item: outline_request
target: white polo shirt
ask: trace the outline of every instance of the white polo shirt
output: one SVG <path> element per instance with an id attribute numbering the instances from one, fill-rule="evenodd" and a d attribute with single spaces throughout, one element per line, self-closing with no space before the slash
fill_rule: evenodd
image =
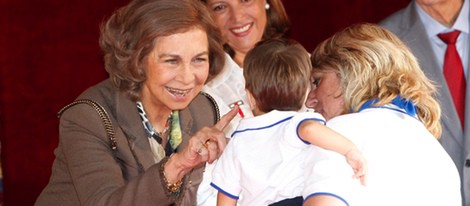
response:
<path id="1" fill-rule="evenodd" d="M 307 164 L 310 169 L 306 171 L 306 185 L 304 193 L 304 199 L 320 194 L 326 194 L 337 197 L 351 206 L 415 206 L 419 205 L 434 206 L 461 206 L 460 185 L 459 175 L 454 163 L 436 139 L 432 136 L 421 122 L 415 118 L 401 112 L 383 108 L 370 108 L 359 112 L 336 117 L 328 121 L 328 126 L 351 140 L 361 151 L 368 162 L 369 180 L 367 187 L 360 185 L 359 181 L 352 178 L 353 172 L 343 156 L 317 147 L 311 147 Z"/>
<path id="2" fill-rule="evenodd" d="M 304 167 L 305 153 L 309 147 L 309 143 L 301 140 L 297 133 L 298 127 L 303 120 L 314 120 L 324 122 L 324 118 L 320 114 L 311 112 L 289 112 L 273 111 L 262 115 L 251 118 L 246 118 L 242 120 L 229 143 L 215 166 L 211 185 L 220 191 L 235 199 L 239 199 L 239 205 L 266 205 L 297 196 L 301 196 L 303 188 L 304 180 L 303 176 L 305 168 Z"/>

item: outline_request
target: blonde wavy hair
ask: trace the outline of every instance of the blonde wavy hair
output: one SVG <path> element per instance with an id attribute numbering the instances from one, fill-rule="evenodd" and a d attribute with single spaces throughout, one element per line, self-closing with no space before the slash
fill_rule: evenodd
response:
<path id="1" fill-rule="evenodd" d="M 381 106 L 389 103 L 398 95 L 413 102 L 416 107 L 418 117 L 436 138 L 440 138 L 442 130 L 440 122 L 441 112 L 439 105 L 435 98 L 436 89 L 434 83 L 429 80 L 422 71 L 416 59 L 409 49 L 399 38 L 389 31 L 376 25 L 367 23 L 353 25 L 341 31 L 319 44 L 311 56 L 313 72 L 329 70 L 335 72 L 340 79 L 346 111 L 356 112 L 367 100 L 379 99 L 375 106 Z"/>

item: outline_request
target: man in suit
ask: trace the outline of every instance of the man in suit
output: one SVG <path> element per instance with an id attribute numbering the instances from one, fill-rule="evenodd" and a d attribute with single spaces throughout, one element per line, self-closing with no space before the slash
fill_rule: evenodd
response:
<path id="1" fill-rule="evenodd" d="M 393 32 L 403 40 L 411 49 L 418 60 L 422 69 L 429 78 L 439 85 L 438 90 L 438 98 L 441 105 L 443 132 L 440 141 L 442 145 L 452 158 L 460 173 L 462 182 L 462 194 L 464 202 L 463 206 L 470 206 L 470 87 L 468 83 L 463 87 L 467 90 L 459 93 L 464 96 L 462 103 L 463 112 L 460 117 L 454 104 L 453 98 L 448 85 L 453 82 L 447 82 L 444 73 L 445 56 L 447 45 L 438 35 L 444 33 L 459 30 L 460 32 L 456 43 L 456 47 L 463 66 L 463 82 L 468 82 L 469 77 L 468 74 L 470 54 L 469 27 L 470 16 L 469 13 L 469 0 L 412 0 L 408 6 L 383 20 L 380 24 Z"/>

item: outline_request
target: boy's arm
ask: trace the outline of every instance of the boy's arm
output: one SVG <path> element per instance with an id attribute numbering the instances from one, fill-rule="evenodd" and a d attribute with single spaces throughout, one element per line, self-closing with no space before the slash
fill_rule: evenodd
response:
<path id="1" fill-rule="evenodd" d="M 354 178 L 360 178 L 363 185 L 365 185 L 367 181 L 365 176 L 367 172 L 366 163 L 365 159 L 355 145 L 350 140 L 319 122 L 314 120 L 305 120 L 300 124 L 299 129 L 299 134 L 302 139 L 316 146 L 329 150 L 337 152 L 345 156 L 348 162 L 351 166 L 355 173 Z"/>
<path id="2" fill-rule="evenodd" d="M 346 156 L 348 152 L 357 147 L 348 139 L 317 121 L 313 120 L 306 120 L 301 123 L 299 127 L 299 132 L 298 130 L 300 136 L 303 140 L 308 142 L 321 148 L 334 151 Z"/>
<path id="3" fill-rule="evenodd" d="M 237 200 L 230 197 L 221 192 L 218 192 L 217 197 L 217 206 L 236 206 Z"/>

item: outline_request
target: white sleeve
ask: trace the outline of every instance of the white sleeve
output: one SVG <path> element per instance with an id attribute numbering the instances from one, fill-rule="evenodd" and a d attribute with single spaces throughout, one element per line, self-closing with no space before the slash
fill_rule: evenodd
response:
<path id="1" fill-rule="evenodd" d="M 307 120 L 312 120 L 317 121 L 323 124 L 325 126 L 326 122 L 324 118 L 321 114 L 313 112 L 299 112 L 292 117 L 292 119 L 287 127 L 286 132 L 282 141 L 295 147 L 302 147 L 306 145 L 310 145 L 310 143 L 306 141 L 299 137 L 298 130 L 301 123 Z M 292 134 L 295 134 L 295 138 L 293 138 Z"/>
<path id="2" fill-rule="evenodd" d="M 240 182 L 240 169 L 239 164 L 235 155 L 236 153 L 234 144 L 236 139 L 237 138 L 233 138 L 228 144 L 221 156 L 217 161 L 212 174 L 212 179 L 211 186 L 228 196 L 234 199 L 238 200 L 241 189 Z"/>

